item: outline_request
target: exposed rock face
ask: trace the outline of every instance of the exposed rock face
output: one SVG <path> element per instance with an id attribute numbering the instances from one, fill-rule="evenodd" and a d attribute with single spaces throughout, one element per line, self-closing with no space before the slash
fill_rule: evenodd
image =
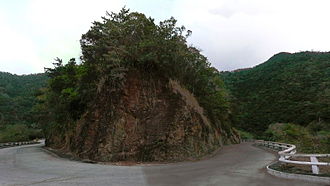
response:
<path id="1" fill-rule="evenodd" d="M 198 102 L 190 92 L 182 87 L 178 82 L 161 78 L 150 77 L 146 78 L 140 73 L 136 71 L 131 71 L 127 75 L 125 84 L 120 95 L 115 95 L 109 94 L 110 90 L 108 87 L 102 87 L 93 107 L 89 109 L 77 123 L 74 130 L 67 133 L 65 138 L 58 140 L 50 138 L 48 143 L 51 147 L 64 149 L 67 151 L 80 158 L 101 161 L 173 161 L 188 159 L 194 159 L 207 154 L 217 149 L 225 143 L 239 142 L 239 138 L 232 131 L 230 135 L 219 128 L 214 127 L 203 113 L 203 108 L 199 106 Z"/>

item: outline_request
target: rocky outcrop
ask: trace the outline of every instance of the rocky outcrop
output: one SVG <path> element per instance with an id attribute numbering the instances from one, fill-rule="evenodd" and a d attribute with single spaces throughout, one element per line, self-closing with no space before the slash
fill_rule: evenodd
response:
<path id="1" fill-rule="evenodd" d="M 104 85 L 99 88 L 99 92 L 95 102 L 81 118 L 76 124 L 72 131 L 68 131 L 62 139 L 60 140 L 54 136 L 48 139 L 48 146 L 70 152 L 74 156 L 84 159 L 88 159 L 98 161 L 176 161 L 188 159 L 196 159 L 212 152 L 226 143 L 239 142 L 238 136 L 235 132 L 222 130 L 221 127 L 214 127 L 204 113 L 203 109 L 193 95 L 187 90 L 181 86 L 178 82 L 164 78 L 151 75 L 147 77 L 143 74 L 137 71 L 131 71 L 126 75 L 126 79 L 120 94 L 116 93 L 108 86 Z"/>

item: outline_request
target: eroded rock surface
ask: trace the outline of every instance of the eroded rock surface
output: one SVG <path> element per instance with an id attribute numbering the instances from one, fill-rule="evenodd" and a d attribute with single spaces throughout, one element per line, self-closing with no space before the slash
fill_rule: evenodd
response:
<path id="1" fill-rule="evenodd" d="M 127 74 L 126 79 L 120 94 L 113 92 L 110 87 L 105 86 L 100 88 L 95 103 L 82 117 L 77 123 L 73 131 L 68 131 L 63 138 L 52 137 L 47 141 L 48 146 L 72 153 L 72 155 L 83 159 L 89 159 L 97 161 L 176 161 L 199 158 L 212 152 L 227 143 L 234 143 L 239 141 L 238 136 L 233 130 L 225 131 L 219 127 L 211 123 L 204 113 L 202 108 L 192 94 L 175 81 L 153 76 L 146 77 L 145 75 L 136 71 L 132 71 Z"/>

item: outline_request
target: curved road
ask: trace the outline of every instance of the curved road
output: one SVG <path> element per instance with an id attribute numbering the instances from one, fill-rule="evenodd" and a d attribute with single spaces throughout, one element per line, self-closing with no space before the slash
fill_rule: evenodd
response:
<path id="1" fill-rule="evenodd" d="M 115 185 L 130 185 L 134 186 L 145 185 L 185 185 L 190 186 L 199 185 L 244 186 L 254 185 L 261 186 L 278 186 L 283 185 L 298 186 L 322 185 L 320 184 L 277 178 L 267 174 L 264 167 L 275 159 L 275 155 L 258 148 L 254 147 L 249 143 L 226 146 L 213 157 L 209 159 L 196 162 L 189 162 L 161 165 L 127 166 L 117 166 L 85 163 L 63 159 L 51 155 L 41 148 L 41 144 L 0 149 L 0 185 Z"/>

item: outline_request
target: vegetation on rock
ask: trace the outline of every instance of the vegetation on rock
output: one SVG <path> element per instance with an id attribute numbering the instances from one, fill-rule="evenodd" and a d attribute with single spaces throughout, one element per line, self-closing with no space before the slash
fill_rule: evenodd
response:
<path id="1" fill-rule="evenodd" d="M 92 27 L 80 40 L 82 49 L 81 64 L 77 64 L 74 58 L 64 65 L 60 58 L 54 63 L 55 67 L 46 71 L 50 78 L 48 87 L 43 96 L 44 104 L 39 106 L 42 110 L 46 110 L 43 121 L 51 121 L 43 124 L 46 133 L 47 145 L 59 149 L 63 150 L 81 158 L 87 158 L 102 161 L 117 161 L 121 160 L 150 161 L 179 160 L 187 158 L 197 158 L 213 151 L 225 143 L 239 142 L 237 132 L 231 128 L 228 94 L 218 72 L 196 48 L 187 45 L 186 39 L 192 32 L 182 27 L 177 27 L 175 18 L 171 18 L 162 22 L 157 25 L 152 18 L 148 18 L 143 14 L 123 9 L 118 13 L 107 13 L 102 22 L 94 22 Z"/>

